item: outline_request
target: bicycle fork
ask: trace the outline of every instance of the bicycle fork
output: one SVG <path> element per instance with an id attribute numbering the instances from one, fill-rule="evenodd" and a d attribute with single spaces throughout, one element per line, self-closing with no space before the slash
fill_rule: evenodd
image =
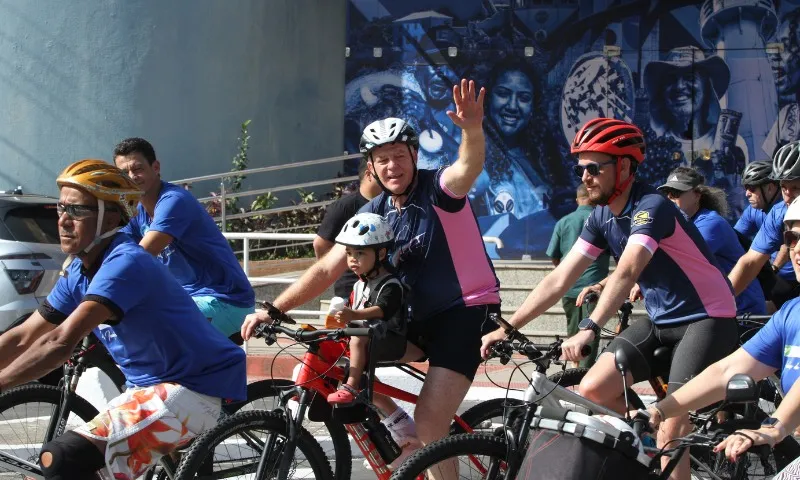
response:
<path id="1" fill-rule="evenodd" d="M 283 445 L 278 471 L 278 480 L 286 480 L 290 473 L 300 431 L 306 411 L 315 393 L 307 389 L 298 387 L 290 390 L 282 395 L 281 400 L 285 407 L 287 430 L 286 440 Z M 264 446 L 256 473 L 255 480 L 267 480 L 267 471 L 275 457 L 269 453 L 280 447 L 280 440 L 273 436 Z M 286 406 L 286 402 L 299 393 L 298 410 L 294 412 Z"/>

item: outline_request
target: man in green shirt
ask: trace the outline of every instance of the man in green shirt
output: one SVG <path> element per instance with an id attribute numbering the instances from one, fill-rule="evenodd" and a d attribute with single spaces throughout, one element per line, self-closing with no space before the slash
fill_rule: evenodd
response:
<path id="1" fill-rule="evenodd" d="M 579 237 L 585 222 L 591 213 L 593 208 L 590 203 L 586 187 L 581 183 L 577 190 L 576 200 L 579 207 L 573 212 L 560 219 L 555 226 L 546 254 L 550 257 L 554 265 L 558 266 L 561 259 L 567 254 Z M 595 284 L 604 279 L 608 274 L 610 255 L 606 252 L 601 255 L 586 270 L 562 299 L 562 303 L 567 319 L 567 331 L 569 338 L 578 332 L 578 325 L 581 320 L 589 317 L 596 304 L 592 303 L 581 306 L 576 306 L 577 298 L 584 287 Z M 592 345 L 592 354 L 579 363 L 581 367 L 591 367 L 594 363 L 599 345 L 599 335 Z"/>

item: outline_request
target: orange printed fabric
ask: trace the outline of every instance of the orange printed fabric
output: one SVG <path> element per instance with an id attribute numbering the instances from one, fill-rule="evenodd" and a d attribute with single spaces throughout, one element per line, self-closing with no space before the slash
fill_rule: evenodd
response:
<path id="1" fill-rule="evenodd" d="M 188 443 L 191 439 L 216 425 L 221 409 L 221 399 L 199 394 L 177 384 L 166 383 L 144 388 L 131 388 L 110 402 L 106 410 L 86 424 L 75 430 L 78 434 L 106 442 L 105 460 L 108 470 L 102 477 L 117 480 L 131 480 L 140 476 L 163 456 Z"/>

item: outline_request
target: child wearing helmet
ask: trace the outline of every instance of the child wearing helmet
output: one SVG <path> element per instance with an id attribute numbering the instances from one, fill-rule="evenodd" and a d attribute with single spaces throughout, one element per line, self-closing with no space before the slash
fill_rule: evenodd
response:
<path id="1" fill-rule="evenodd" d="M 338 321 L 344 323 L 361 320 L 373 325 L 379 321 L 387 334 L 382 338 L 373 337 L 372 353 L 373 361 L 388 361 L 400 359 L 405 352 L 406 344 L 405 334 L 407 311 L 403 284 L 386 269 L 388 250 L 394 240 L 394 234 L 387 220 L 379 215 L 371 213 L 360 213 L 348 220 L 334 241 L 346 247 L 348 268 L 360 278 L 354 285 L 349 304 L 351 308 L 345 308 L 335 315 Z M 350 365 L 348 378 L 337 390 L 326 398 L 330 404 L 344 404 L 353 402 L 359 394 L 362 374 L 367 365 L 367 351 L 370 341 L 364 337 L 352 337 L 350 341 Z"/>

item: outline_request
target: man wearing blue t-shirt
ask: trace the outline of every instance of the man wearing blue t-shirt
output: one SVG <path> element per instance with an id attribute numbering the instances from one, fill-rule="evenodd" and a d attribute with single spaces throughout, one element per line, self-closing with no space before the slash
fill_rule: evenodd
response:
<path id="1" fill-rule="evenodd" d="M 775 152 L 772 164 L 772 180 L 779 182 L 783 201 L 777 204 L 771 208 L 750 247 L 747 253 L 741 257 L 728 276 L 737 296 L 755 278 L 762 267 L 769 259 L 771 254 L 778 252 L 781 248 L 784 228 L 783 219 L 787 206 L 800 195 L 800 142 L 796 141 L 785 145 Z M 778 309 L 786 300 L 797 296 L 800 291 L 800 284 L 794 279 L 786 279 L 790 287 L 787 291 L 779 293 L 773 291 L 772 300 Z"/>
<path id="2" fill-rule="evenodd" d="M 57 206 L 61 250 L 75 257 L 40 308 L 24 323 L 0 336 L 0 390 L 6 390 L 34 379 L 66 362 L 80 340 L 92 331 L 105 346 L 126 377 L 128 389 L 109 403 L 105 410 L 88 423 L 43 445 L 39 459 L 45 480 L 94 480 L 97 471 L 107 468 L 111 478 L 136 478 L 163 456 L 216 424 L 223 399 L 244 400 L 246 396 L 245 353 L 213 328 L 167 269 L 120 230 L 134 213 L 141 191 L 121 170 L 101 160 L 82 160 L 67 167 L 58 179 L 61 194 Z"/>
<path id="3" fill-rule="evenodd" d="M 222 333 L 238 342 L 240 338 L 238 333 L 245 316 L 254 311 L 255 297 L 252 287 L 228 243 L 211 217 L 191 193 L 184 189 L 160 179 L 160 164 L 150 143 L 140 138 L 128 138 L 117 145 L 114 151 L 114 160 L 117 166 L 129 175 L 144 193 L 138 207 L 138 212 L 131 220 L 124 231 L 133 237 L 146 250 L 164 263 L 206 316 Z"/>

